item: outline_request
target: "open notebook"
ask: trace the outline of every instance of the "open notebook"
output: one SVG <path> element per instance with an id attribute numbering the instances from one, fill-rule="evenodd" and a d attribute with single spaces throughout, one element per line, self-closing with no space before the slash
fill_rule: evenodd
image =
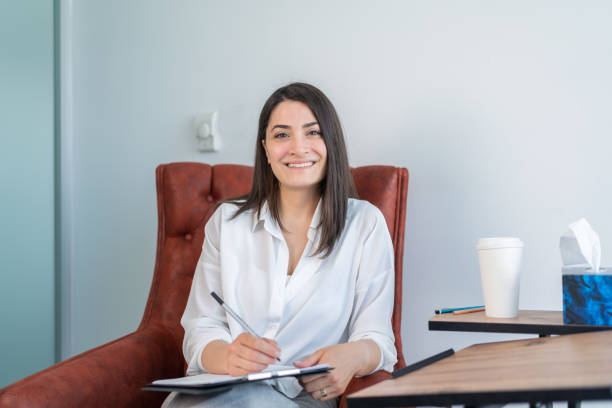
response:
<path id="1" fill-rule="evenodd" d="M 314 366 L 300 369 L 295 367 L 289 366 L 274 365 L 261 372 L 235 377 L 228 375 L 209 374 L 207 373 L 191 376 L 169 379 L 158 380 L 143 387 L 143 390 L 169 392 L 174 391 L 192 394 L 201 394 L 224 391 L 235 385 L 246 383 L 285 377 L 297 377 L 328 372 L 332 368 L 327 364 L 322 364 Z"/>

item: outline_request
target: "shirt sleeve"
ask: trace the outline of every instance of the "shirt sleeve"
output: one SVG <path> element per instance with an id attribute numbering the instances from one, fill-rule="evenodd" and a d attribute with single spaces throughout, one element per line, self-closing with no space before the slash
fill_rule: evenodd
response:
<path id="1" fill-rule="evenodd" d="M 372 372 L 379 370 L 392 371 L 397 359 L 394 334 L 392 329 L 391 320 L 394 302 L 394 255 L 392 241 L 383 215 L 378 209 L 372 206 L 367 218 L 374 219 L 374 225 L 367 232 L 361 252 L 361 257 L 359 265 L 353 309 L 349 325 L 349 341 L 355 341 L 363 339 L 370 339 L 377 344 L 381 352 L 381 357 L 378 365 Z"/>
<path id="2" fill-rule="evenodd" d="M 205 237 L 200 257 L 195 270 L 191 288 L 186 307 L 181 322 L 185 332 L 183 343 L 183 353 L 188 365 L 187 370 L 187 375 L 191 375 L 206 372 L 201 363 L 201 355 L 207 344 L 214 340 L 223 340 L 229 343 L 232 341 L 225 314 L 209 293 L 214 291 L 222 297 L 220 279 L 219 241 L 222 224 L 222 210 L 220 205 L 205 226 Z"/>

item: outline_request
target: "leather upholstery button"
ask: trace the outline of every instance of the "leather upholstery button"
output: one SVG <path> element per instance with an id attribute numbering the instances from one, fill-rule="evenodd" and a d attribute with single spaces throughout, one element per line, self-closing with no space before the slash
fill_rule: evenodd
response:
<path id="1" fill-rule="evenodd" d="M 192 235 L 189 233 L 187 233 L 184 238 L 189 241 L 192 239 Z"/>
<path id="2" fill-rule="evenodd" d="M 207 201 L 212 203 L 214 200 L 213 196 L 209 194 L 206 198 Z"/>

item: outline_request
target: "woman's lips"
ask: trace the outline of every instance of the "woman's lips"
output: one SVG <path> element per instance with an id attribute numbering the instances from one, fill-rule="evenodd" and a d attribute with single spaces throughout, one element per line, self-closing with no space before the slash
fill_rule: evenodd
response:
<path id="1" fill-rule="evenodd" d="M 287 166 L 291 168 L 301 168 L 310 167 L 314 165 L 314 161 L 310 161 L 308 162 L 292 163 L 288 163 Z"/>

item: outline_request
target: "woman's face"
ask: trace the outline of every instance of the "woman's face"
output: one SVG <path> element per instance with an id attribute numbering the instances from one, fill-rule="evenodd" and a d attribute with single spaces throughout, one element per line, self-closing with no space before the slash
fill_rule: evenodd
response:
<path id="1" fill-rule="evenodd" d="M 283 101 L 277 105 L 271 113 L 263 144 L 269 164 L 281 187 L 285 189 L 315 189 L 325 176 L 326 168 L 327 149 L 321 134 L 319 125 L 315 116 L 306 104 L 296 101 Z"/>

